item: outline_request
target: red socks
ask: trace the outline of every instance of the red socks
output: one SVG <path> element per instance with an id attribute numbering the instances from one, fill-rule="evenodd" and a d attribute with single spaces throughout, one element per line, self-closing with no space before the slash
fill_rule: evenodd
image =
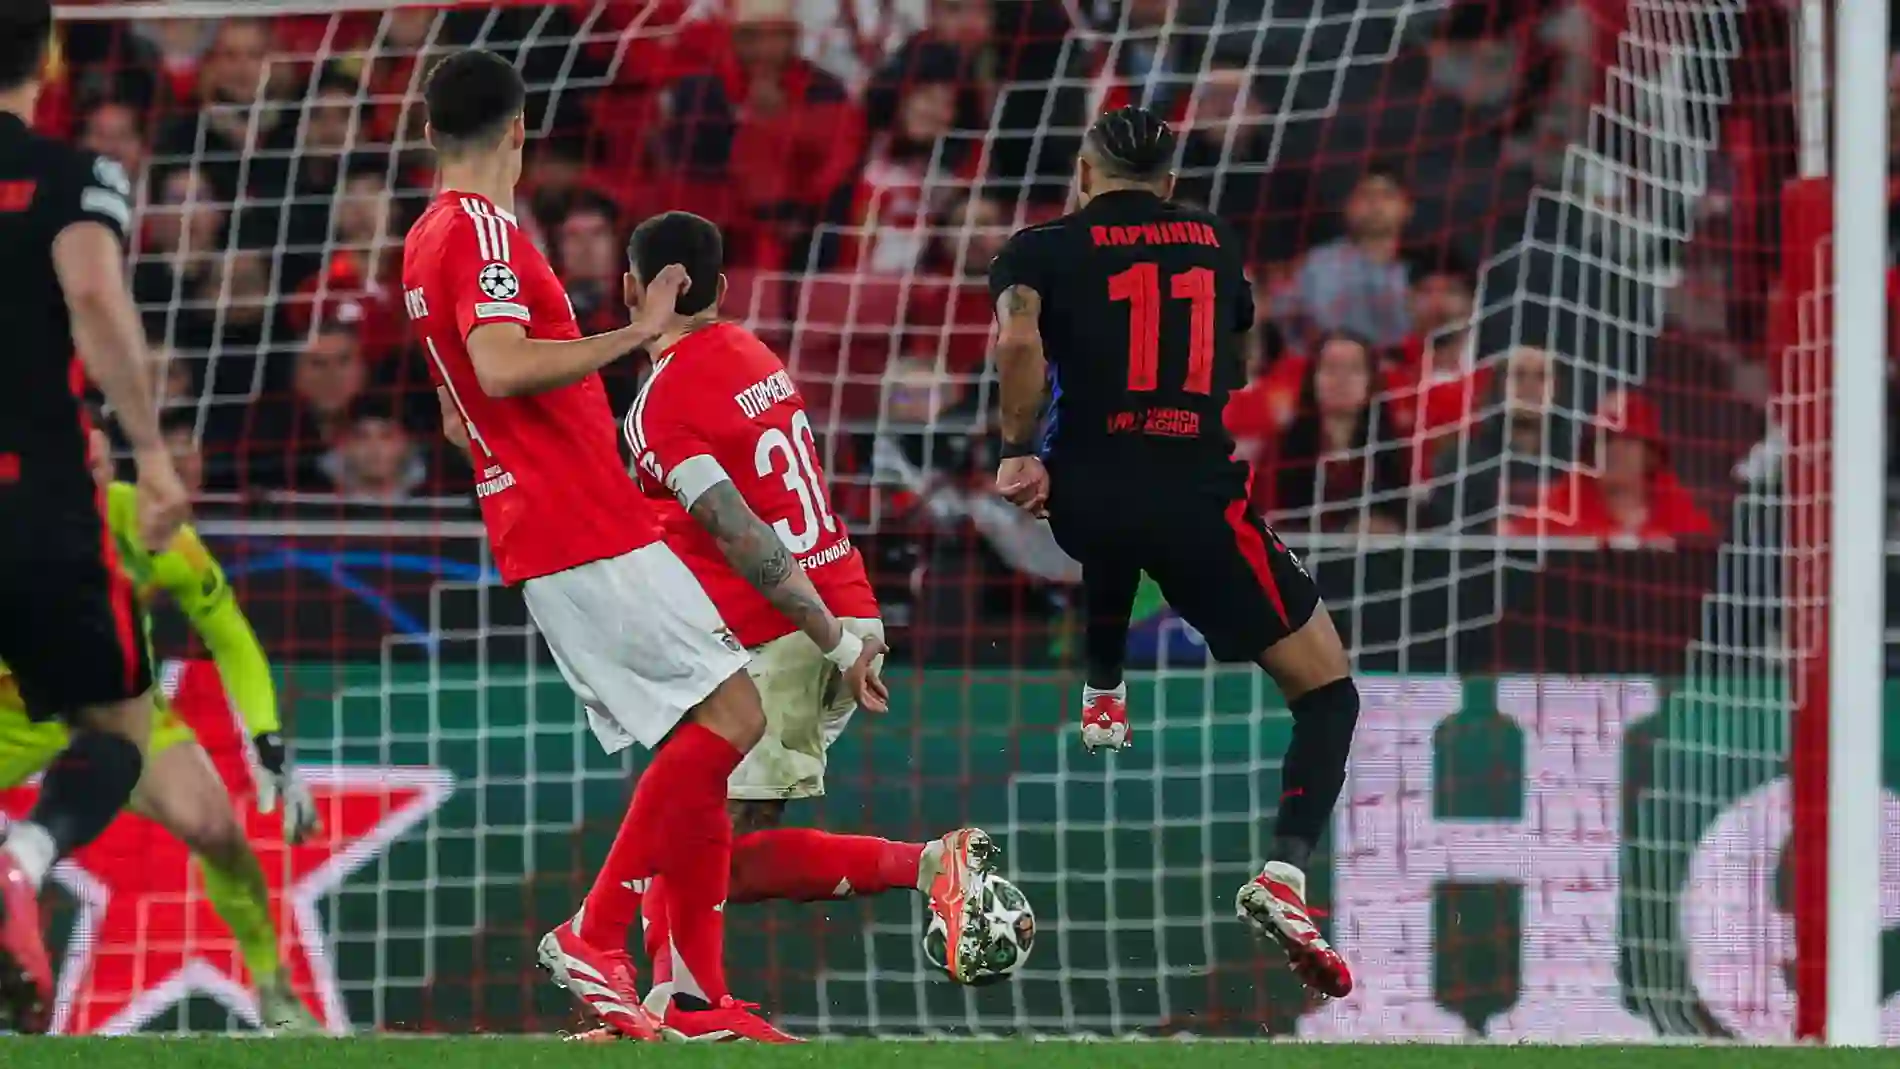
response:
<path id="1" fill-rule="evenodd" d="M 691 722 L 680 725 L 658 751 L 635 787 L 633 799 L 605 864 L 584 904 L 580 936 L 595 946 L 623 949 L 649 879 L 665 874 L 668 923 L 682 980 L 690 975 L 697 993 L 715 1003 L 727 993 L 723 965 L 724 907 L 730 879 L 732 834 L 726 807 L 727 781 L 743 755 L 716 732 Z"/>
<path id="2" fill-rule="evenodd" d="M 731 844 L 730 902 L 737 903 L 771 900 L 816 901 L 915 888 L 924 844 L 895 842 L 874 837 L 841 835 L 810 828 L 783 828 L 751 832 Z M 703 982 L 695 970 L 676 969 L 673 951 L 679 949 L 676 937 L 670 946 L 672 908 L 668 902 L 673 884 L 671 878 L 654 881 L 644 903 L 645 929 L 644 943 L 652 968 L 652 989 L 695 994 L 693 981 Z"/>
<path id="3" fill-rule="evenodd" d="M 880 838 L 835 834 L 812 828 L 779 828 L 752 832 L 738 839 L 732 846 L 730 898 L 736 903 L 770 900 L 815 901 L 874 894 L 896 889 L 915 889 L 923 844 L 894 842 Z"/>

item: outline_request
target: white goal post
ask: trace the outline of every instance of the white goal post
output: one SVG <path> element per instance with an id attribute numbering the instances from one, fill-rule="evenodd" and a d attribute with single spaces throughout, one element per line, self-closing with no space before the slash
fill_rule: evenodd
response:
<path id="1" fill-rule="evenodd" d="M 1226 43 L 1146 86 L 1150 104 L 1180 104 L 1184 134 L 1219 127 L 1204 93 L 1236 73 L 1264 100 L 1182 177 L 1208 183 L 1210 199 L 1306 167 L 1311 196 L 1263 195 L 1253 212 L 1309 250 L 1331 225 L 1341 174 L 1390 162 L 1438 199 L 1437 238 L 1491 228 L 1471 275 L 1470 357 L 1504 376 L 1517 349 L 1549 345 L 1565 427 L 1583 427 L 1611 385 L 1708 409 L 1702 460 L 1760 440 L 1738 522 L 1700 556 L 1601 552 L 1603 539 L 1496 534 L 1509 502 L 1461 503 L 1510 463 L 1505 451 L 1410 477 L 1455 502 L 1459 520 L 1426 528 L 1282 531 L 1320 579 L 1364 679 L 1358 755 L 1331 838 L 1354 845 L 1315 886 L 1335 941 L 1367 965 L 1354 1001 L 1299 1007 L 1268 983 L 1225 908 L 1278 788 L 1283 703 L 1255 676 L 1169 660 L 1180 626 L 1163 621 L 1141 680 L 1151 747 L 1111 766 L 1081 762 L 1054 729 L 1069 691 L 1018 665 L 925 664 L 913 644 L 897 717 L 879 728 L 971 756 L 1007 734 L 1006 758 L 946 796 L 1009 843 L 1011 872 L 1042 912 L 1037 958 L 1015 983 L 982 998 L 931 981 L 909 903 L 855 906 L 823 925 L 739 927 L 743 956 L 766 957 L 790 1027 L 819 1034 L 1141 1034 L 1154 1028 L 1404 1040 L 1900 1042 L 1900 995 L 1882 999 L 1881 936 L 1900 905 L 1900 872 L 1882 872 L 1882 854 L 1900 856 L 1882 766 L 1888 699 L 1885 581 L 1900 544 L 1887 541 L 1889 18 L 1880 0 L 1587 0 L 1545 5 L 1595 27 L 1600 53 L 1553 66 L 1558 108 L 1522 129 L 1492 131 L 1487 103 L 1440 131 L 1414 119 L 1445 98 L 1404 80 L 1467 0 L 1171 0 L 1161 36 L 1132 25 L 1133 0 L 1061 0 L 1074 25 L 1040 29 L 1050 66 L 997 81 L 994 115 L 959 133 L 983 161 L 1079 135 L 1068 94 L 1099 104 L 1125 55 L 1166 50 L 1191 8 L 1213 12 Z M 278 658 L 302 682 L 299 762 L 451 768 L 461 808 L 419 819 L 397 850 L 322 900 L 341 998 L 362 1026 L 549 1028 L 545 1012 L 515 997 L 513 945 L 575 888 L 582 845 L 614 811 L 627 766 L 597 756 L 517 599 L 493 580 L 474 513 L 258 513 L 249 485 L 200 507 L 201 524 L 247 599 L 269 573 L 328 577 L 282 584 L 283 618 L 329 607 L 400 591 L 414 628 L 314 634 Z M 611 93 L 642 70 L 633 47 L 677 43 L 657 0 L 132 0 L 56 5 L 58 18 L 80 23 L 306 19 L 331 31 L 267 57 L 297 74 L 272 107 L 311 105 L 325 62 L 413 59 L 471 43 L 555 52 L 530 91 L 612 105 L 621 126 L 587 120 L 602 144 L 647 121 Z M 898 416 L 892 397 L 908 384 L 852 364 L 865 348 L 895 365 L 901 324 L 939 273 L 958 282 L 976 230 L 1011 228 L 1048 172 L 971 177 L 932 158 L 919 193 L 964 206 L 963 220 L 839 224 L 840 235 L 944 239 L 957 265 L 874 273 L 747 263 L 734 315 L 772 328 L 801 387 L 872 397 L 853 434 L 935 450 L 972 433 L 961 415 Z M 1729 203 L 1777 204 L 1790 177 L 1832 220 L 1800 256 L 1802 329 L 1736 329 L 1775 302 L 1775 232 L 1700 233 Z M 839 826 L 895 835 L 922 820 L 889 802 L 910 755 L 854 727 L 833 798 Z M 1696 295 L 1695 256 L 1726 261 L 1715 285 L 1743 312 L 1722 325 L 1723 374 L 1661 374 L 1688 346 L 1666 337 Z M 217 393 L 214 366 L 246 367 L 223 341 L 181 355 L 205 370 L 200 419 L 278 399 L 260 376 Z M 1460 39 L 1448 71 L 1478 94 L 1501 50 L 1537 56 L 1555 26 L 1515 38 Z M 1766 406 L 1767 433 L 1734 417 L 1732 364 L 1799 365 Z M 824 458 L 835 483 L 868 492 L 860 535 L 876 538 L 895 462 L 848 468 Z M 1786 164 L 1760 189 L 1735 181 L 1729 116 L 1761 125 L 1748 149 Z M 1549 670 L 1491 668 L 1478 654 L 1526 632 L 1564 658 Z M 903 359 L 990 402 L 990 381 L 934 344 Z M 1502 388 L 1447 424 L 1454 452 L 1506 414 Z M 357 124 L 348 136 L 386 161 L 390 193 L 419 123 L 371 147 Z M 278 213 L 303 196 L 337 209 L 344 193 L 320 188 L 216 205 Z M 422 45 L 389 40 L 403 8 L 438 15 Z M 927 0 L 800 0 L 799 11 L 856 6 L 922 10 Z M 916 590 L 980 581 L 905 560 Z M 420 91 L 415 78 L 358 92 L 408 108 Z M 990 328 L 959 321 L 952 289 L 935 342 Z M 1690 623 L 1658 622 L 1678 587 L 1694 594 Z M 150 161 L 196 168 L 216 156 L 202 143 Z M 1470 145 L 1495 152 L 1498 175 L 1460 169 Z M 355 240 L 326 235 L 298 253 L 328 257 Z M 228 290 L 199 300 L 221 318 L 236 304 Z M 309 298 L 272 276 L 270 303 Z M 1792 903 L 1777 897 L 1782 869 L 1798 870 Z M 1651 570 L 1590 570 L 1619 555 Z M 1738 77 L 1774 66 L 1772 92 Z M 734 0 L 680 0 L 697 14 Z M 1537 778 L 1540 760 L 1574 778 Z M 1774 48 L 1748 37 L 1773 22 Z"/>
<path id="2" fill-rule="evenodd" d="M 1835 206 L 1832 435 L 1835 450 L 1831 507 L 1832 531 L 1829 673 L 1827 976 L 1826 1041 L 1831 1045 L 1876 1045 L 1880 1042 L 1881 772 L 1884 658 L 1884 533 L 1887 513 L 1885 469 L 1887 352 L 1888 72 L 1888 5 L 1842 0 L 1836 7 L 1834 202 Z M 1803 33 L 1818 29 L 1820 0 L 1802 0 Z M 1825 43 L 1803 55 L 1824 54 Z"/>

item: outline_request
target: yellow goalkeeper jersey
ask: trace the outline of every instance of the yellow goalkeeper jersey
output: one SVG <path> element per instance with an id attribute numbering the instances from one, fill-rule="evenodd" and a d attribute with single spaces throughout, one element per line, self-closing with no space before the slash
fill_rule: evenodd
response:
<path id="1" fill-rule="evenodd" d="M 152 553 L 139 543 L 136 486 L 114 481 L 107 489 L 107 524 L 120 556 L 121 568 L 137 590 L 146 642 L 150 645 L 151 619 L 148 608 L 160 592 L 169 594 L 204 643 L 217 668 L 227 696 L 242 717 L 250 735 L 281 730 L 269 662 L 216 560 L 191 526 L 182 527 L 163 552 Z M 10 673 L 0 662 L 0 706 L 19 707 L 20 699 Z"/>

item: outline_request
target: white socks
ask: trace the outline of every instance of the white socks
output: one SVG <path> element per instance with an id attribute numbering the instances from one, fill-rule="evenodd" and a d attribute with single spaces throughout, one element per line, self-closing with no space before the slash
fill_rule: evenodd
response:
<path id="1" fill-rule="evenodd" d="M 1293 888 L 1302 901 L 1305 901 L 1306 885 L 1306 876 L 1302 870 L 1288 863 L 1280 861 L 1273 861 L 1265 864 L 1263 870 L 1264 874 Z"/>
<path id="2" fill-rule="evenodd" d="M 49 832 L 43 827 L 29 820 L 20 820 L 10 826 L 3 846 L 38 889 L 57 860 L 57 848 Z"/>
<path id="3" fill-rule="evenodd" d="M 1099 689 L 1084 684 L 1082 702 L 1085 707 L 1096 698 L 1106 696 L 1125 702 L 1126 698 L 1126 682 L 1110 689 Z"/>

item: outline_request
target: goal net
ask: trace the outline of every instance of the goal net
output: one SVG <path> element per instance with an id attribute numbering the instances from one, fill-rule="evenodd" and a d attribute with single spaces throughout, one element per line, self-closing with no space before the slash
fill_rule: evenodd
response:
<path id="1" fill-rule="evenodd" d="M 1742 0 L 1123 0 L 583 0 L 538 4 L 249 3 L 174 2 L 66 7 L 41 123 L 122 160 L 140 183 L 132 262 L 176 449 L 203 462 L 200 517 L 278 667 L 297 760 L 320 785 L 331 827 L 314 848 L 264 848 L 300 993 L 333 1029 L 554 1031 L 571 1011 L 529 968 L 536 939 L 576 907 L 624 809 L 631 763 L 601 755 L 519 603 L 491 569 L 462 461 L 438 440 L 433 389 L 409 342 L 400 291 L 401 236 L 431 192 L 419 86 L 433 58 L 475 44 L 510 56 L 528 79 L 530 141 L 517 214 L 560 272 L 585 331 L 619 324 L 624 240 L 635 221 L 665 207 L 706 214 L 728 235 L 727 308 L 782 352 L 822 428 L 834 502 L 864 549 L 896 640 L 891 714 L 857 722 L 833 752 L 828 795 L 791 818 L 906 840 L 984 825 L 1039 914 L 1035 955 L 1016 983 L 974 991 L 943 982 L 922 960 L 923 907 L 913 897 L 732 909 L 729 962 L 734 988 L 798 1033 L 1276 1035 L 1322 1038 L 1648 1039 L 1677 1036 L 1793 1037 L 1802 980 L 1797 921 L 1821 856 L 1790 849 L 1790 763 L 1818 608 L 1815 437 L 1791 431 L 1826 398 L 1824 223 L 1796 232 L 1782 201 L 1798 149 L 1788 8 Z M 1182 130 L 1178 193 L 1232 220 L 1255 268 L 1257 377 L 1229 414 L 1269 515 L 1313 570 L 1359 666 L 1364 704 L 1349 781 L 1309 890 L 1362 986 L 1348 1001 L 1316 1006 L 1231 917 L 1232 894 L 1263 859 L 1290 717 L 1258 672 L 1211 668 L 1197 636 L 1145 591 L 1132 638 L 1141 747 L 1104 761 L 1074 739 L 1074 565 L 984 487 L 994 461 L 986 264 L 1011 230 L 1061 213 L 1079 136 L 1100 109 L 1131 101 L 1160 109 Z M 144 881 L 121 882 L 125 852 L 70 862 L 65 1025 L 72 1031 L 248 1027 L 244 975 L 177 851 L 155 853 Z M 617 406 L 630 400 L 641 370 L 629 360 L 606 375 Z M 243 791 L 237 739 L 219 751 Z M 166 652 L 203 656 L 174 629 Z"/>

